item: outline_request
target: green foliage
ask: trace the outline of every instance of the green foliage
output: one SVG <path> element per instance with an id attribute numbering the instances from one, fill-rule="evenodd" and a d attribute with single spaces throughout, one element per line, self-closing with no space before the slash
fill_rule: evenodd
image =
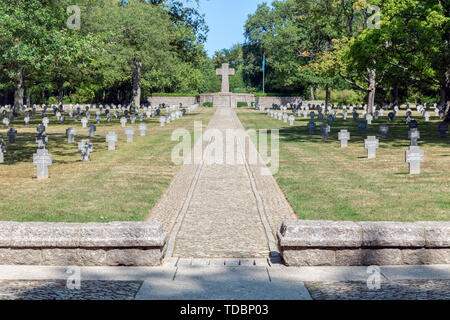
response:
<path id="1" fill-rule="evenodd" d="M 333 90 L 335 89 L 331 90 L 331 101 L 334 103 L 343 103 L 348 104 L 353 103 L 351 104 L 361 103 L 363 102 L 365 98 L 365 94 L 360 91 L 351 90 L 347 89 L 341 90 Z M 325 100 L 325 96 L 326 94 L 325 90 L 321 89 L 318 89 L 315 93 L 315 99 L 320 100 Z"/>
<path id="2" fill-rule="evenodd" d="M 0 78 L 0 88 L 11 88 L 20 70 L 24 70 L 25 87 L 32 93 L 33 103 L 43 103 L 49 101 L 49 97 L 64 95 L 63 101 L 86 101 L 125 102 L 130 98 L 133 64 L 136 57 L 140 58 L 142 62 L 141 88 L 143 97 L 154 92 L 179 92 L 187 94 L 208 89 L 208 83 L 212 76 L 213 69 L 203 47 L 208 29 L 204 20 L 196 8 L 184 5 L 182 1 L 151 1 L 129 0 L 121 5 L 119 0 L 44 0 L 22 1 L 0 0 L 0 64 L 5 72 Z M 69 15 L 66 11 L 68 5 L 78 5 L 81 9 L 81 30 L 72 30 L 65 27 Z"/>
<path id="3" fill-rule="evenodd" d="M 248 107 L 248 106 L 247 102 L 237 102 L 237 107 Z"/>
<path id="4" fill-rule="evenodd" d="M 213 103 L 211 102 L 205 102 L 204 104 L 203 102 L 203 107 L 213 107 Z"/>

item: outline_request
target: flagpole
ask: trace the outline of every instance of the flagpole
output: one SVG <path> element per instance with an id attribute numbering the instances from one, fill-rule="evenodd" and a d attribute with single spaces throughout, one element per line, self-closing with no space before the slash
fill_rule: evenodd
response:
<path id="1" fill-rule="evenodd" d="M 264 61 L 263 64 L 263 95 L 265 92 L 265 54 L 263 60 Z"/>

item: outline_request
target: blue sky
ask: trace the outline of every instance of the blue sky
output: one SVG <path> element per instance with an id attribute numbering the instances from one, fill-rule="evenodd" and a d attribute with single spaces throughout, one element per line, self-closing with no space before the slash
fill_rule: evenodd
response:
<path id="1" fill-rule="evenodd" d="M 257 5 L 264 2 L 271 3 L 271 0 L 200 0 L 200 4 L 199 11 L 205 15 L 206 22 L 209 27 L 208 39 L 206 44 L 206 48 L 209 56 L 212 56 L 215 51 L 225 48 L 229 48 L 234 44 L 244 42 L 244 25 L 248 15 L 253 13 L 257 10 Z"/>

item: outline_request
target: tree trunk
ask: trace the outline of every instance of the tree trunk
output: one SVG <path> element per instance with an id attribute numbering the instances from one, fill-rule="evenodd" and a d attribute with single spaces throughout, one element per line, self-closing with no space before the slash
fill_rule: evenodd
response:
<path id="1" fill-rule="evenodd" d="M 22 108 L 24 99 L 24 71 L 22 67 L 21 66 L 17 72 L 16 77 L 14 80 L 14 86 L 15 90 L 14 93 L 14 114 L 18 114 Z"/>
<path id="2" fill-rule="evenodd" d="M 310 87 L 310 97 L 311 101 L 315 101 L 314 90 L 314 88 L 312 87 Z"/>
<path id="3" fill-rule="evenodd" d="M 394 106 L 395 105 L 399 104 L 398 103 L 398 99 L 399 93 L 398 85 L 399 84 L 395 83 L 392 91 L 393 99 Z"/>
<path id="4" fill-rule="evenodd" d="M 135 108 L 139 108 L 140 104 L 141 96 L 141 81 L 142 63 L 141 59 L 139 57 L 135 57 L 134 62 L 134 66 L 132 80 L 132 89 L 131 106 Z"/>
<path id="5" fill-rule="evenodd" d="M 369 72 L 369 84 L 368 97 L 368 101 L 367 112 L 373 115 L 375 110 L 375 103 L 376 83 L 376 70 L 374 69 L 370 69 Z"/>
<path id="6" fill-rule="evenodd" d="M 440 88 L 440 105 L 443 106 L 445 105 L 447 100 L 446 97 L 446 89 L 445 84 L 442 84 Z"/>
<path id="7" fill-rule="evenodd" d="M 29 89 L 27 89 L 26 98 L 26 103 L 29 108 L 31 105 L 31 95 L 29 91 Z"/>
<path id="8" fill-rule="evenodd" d="M 325 88 L 326 93 L 325 102 L 325 107 L 327 108 L 330 103 L 331 98 L 331 94 L 330 89 L 328 83 Z"/>
<path id="9" fill-rule="evenodd" d="M 58 81 L 58 105 L 61 105 L 63 103 L 63 99 L 64 95 L 63 85 L 62 81 Z"/>
<path id="10" fill-rule="evenodd" d="M 63 103 L 64 91 L 63 86 L 63 82 L 60 80 L 57 81 L 58 98 L 58 105 L 61 105 Z"/>
<path id="11" fill-rule="evenodd" d="M 121 98 L 121 93 L 119 88 L 116 93 L 116 100 L 117 104 L 120 104 Z"/>
<path id="12" fill-rule="evenodd" d="M 8 104 L 9 100 L 9 92 L 8 90 L 4 90 L 4 98 L 3 105 L 8 105 L 9 103 Z"/>

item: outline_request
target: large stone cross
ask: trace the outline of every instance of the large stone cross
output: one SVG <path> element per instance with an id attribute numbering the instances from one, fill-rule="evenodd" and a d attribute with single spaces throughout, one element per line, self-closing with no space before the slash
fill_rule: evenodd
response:
<path id="1" fill-rule="evenodd" d="M 223 65 L 222 63 L 222 69 L 216 69 L 216 75 L 221 76 L 222 76 L 222 87 L 221 92 L 224 93 L 229 93 L 229 76 L 231 75 L 235 75 L 235 69 L 230 69 L 228 63 L 224 63 Z"/>

